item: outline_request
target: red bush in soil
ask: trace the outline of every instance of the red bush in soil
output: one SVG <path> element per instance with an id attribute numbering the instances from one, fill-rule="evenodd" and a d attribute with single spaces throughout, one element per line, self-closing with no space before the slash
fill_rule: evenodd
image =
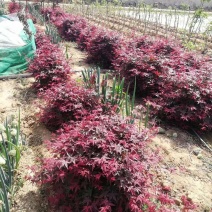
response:
<path id="1" fill-rule="evenodd" d="M 28 71 L 32 73 L 36 80 L 34 84 L 35 88 L 41 90 L 39 91 L 45 90 L 51 87 L 52 86 L 56 86 L 56 84 L 65 82 L 68 78 L 68 75 L 70 71 L 70 68 L 67 62 L 64 58 L 64 56 L 62 52 L 58 46 L 54 44 L 52 44 L 48 37 L 38 33 L 36 37 L 36 41 L 37 49 L 35 57 L 33 60 L 30 64 Z"/>
<path id="2" fill-rule="evenodd" d="M 98 28 L 98 30 L 91 32 L 93 34 L 89 35 L 92 39 L 89 40 L 89 42 L 87 42 L 86 49 L 88 53 L 88 61 L 90 61 L 99 65 L 104 68 L 111 68 L 112 62 L 114 58 L 116 49 L 119 48 L 122 43 L 121 37 L 116 33 L 104 29 Z"/>
<path id="3" fill-rule="evenodd" d="M 81 120 L 86 116 L 96 111 L 102 112 L 100 101 L 96 94 L 93 90 L 86 89 L 80 86 L 77 86 L 74 82 L 70 81 L 65 84 L 59 84 L 50 88 L 50 89 L 46 90 L 43 96 L 46 102 L 46 105 L 44 105 L 42 114 L 41 115 L 41 120 L 46 126 L 46 127 L 52 131 L 54 131 L 59 128 L 63 124 L 71 120 L 78 121 L 76 120 Z"/>
<path id="4" fill-rule="evenodd" d="M 76 41 L 80 34 L 82 29 L 86 28 L 87 24 L 87 21 L 81 17 L 80 17 L 65 13 L 59 8 L 57 8 L 54 10 L 50 8 L 46 8 L 41 11 L 44 16 L 45 16 L 46 20 L 50 20 L 57 28 L 61 37 L 65 40 L 68 41 Z"/>
<path id="5" fill-rule="evenodd" d="M 87 22 L 84 19 L 76 17 L 70 17 L 69 19 L 64 21 L 62 25 L 60 30 L 59 30 L 62 36 L 62 38 L 66 40 L 67 41 L 76 41 L 80 34 L 82 29 L 86 28 L 86 26 Z"/>
<path id="6" fill-rule="evenodd" d="M 47 8 L 41 9 L 40 13 L 41 12 L 44 15 L 45 19 L 45 20 L 50 21 L 55 24 L 56 23 L 58 23 L 58 27 L 59 25 L 59 21 L 61 21 L 61 24 L 68 16 L 68 14 L 64 13 L 62 9 L 58 7 L 54 8 L 55 9 L 51 8 Z"/>
<path id="7" fill-rule="evenodd" d="M 8 9 L 9 13 L 16 13 L 20 11 L 22 7 L 21 6 L 19 3 L 12 1 L 13 2 L 9 2 Z"/>
<path id="8" fill-rule="evenodd" d="M 136 91 L 137 95 L 142 97 L 154 95 L 154 93 L 158 91 L 158 83 L 162 78 L 163 72 L 167 70 L 163 67 L 164 60 L 168 60 L 169 63 L 169 58 L 173 55 L 179 54 L 179 47 L 175 44 L 164 39 L 159 39 L 155 41 L 147 36 L 143 36 L 138 38 L 136 37 L 127 42 L 122 42 L 122 45 L 120 45 L 120 48 L 116 48 L 115 52 L 115 56 L 113 60 L 113 65 L 115 69 L 119 71 L 121 75 L 127 79 L 127 81 L 131 83 L 131 90 L 134 86 L 135 77 L 137 81 L 137 87 Z"/>
<path id="9" fill-rule="evenodd" d="M 35 38 L 36 46 L 37 49 L 39 49 L 43 47 L 44 45 L 44 47 L 49 45 L 50 43 L 51 45 L 51 41 L 50 38 L 43 33 L 38 30 L 38 31 Z"/>
<path id="10" fill-rule="evenodd" d="M 88 25 L 87 26 L 87 27 L 81 30 L 81 32 L 79 36 L 76 41 L 80 50 L 86 50 L 87 52 L 87 44 L 88 46 L 90 42 L 93 38 L 93 36 L 97 34 L 98 28 L 96 26 Z"/>
<path id="11" fill-rule="evenodd" d="M 152 112 L 162 118 L 169 121 L 182 127 L 188 128 L 192 127 L 204 131 L 211 131 L 212 127 L 212 73 L 209 64 L 201 70 L 192 70 L 188 72 L 183 72 L 179 73 L 173 72 L 167 72 L 167 73 L 160 82 L 159 91 L 155 94 L 156 98 L 150 98 L 148 99 L 154 103 L 152 104 L 157 106 L 153 108 Z"/>
<path id="12" fill-rule="evenodd" d="M 49 206 L 51 207 L 51 211 L 63 211 L 102 212 L 110 211 L 117 212 L 140 212 L 145 211 L 156 212 L 177 211 L 169 209 L 173 207 L 173 200 L 165 193 L 152 184 L 152 175 L 150 170 L 158 161 L 158 155 L 146 149 L 146 145 L 149 139 L 148 131 L 144 131 L 139 134 L 132 125 L 126 124 L 126 120 L 120 119 L 118 115 L 107 116 L 94 114 L 84 118 L 81 122 L 71 122 L 58 132 L 59 136 L 48 143 L 48 147 L 53 151 L 54 157 L 43 160 L 41 168 L 35 175 L 34 181 L 39 182 L 48 189 Z"/>
<path id="13" fill-rule="evenodd" d="M 140 49 L 135 47 L 135 45 L 129 45 L 129 43 L 125 43 L 125 45 L 122 45 L 120 48 L 116 49 L 115 58 L 113 61 L 113 65 L 115 69 L 119 71 L 122 77 L 125 77 L 127 82 L 131 83 L 131 89 L 133 89 L 134 85 L 135 78 L 136 78 L 137 84 L 136 93 L 140 96 L 145 96 L 150 95 L 156 91 L 157 91 L 158 87 L 158 80 L 162 72 L 161 62 L 160 61 L 158 56 L 153 52 L 145 52 L 140 50 Z"/>
<path id="14" fill-rule="evenodd" d="M 128 42 L 116 49 L 115 56 L 113 63 L 114 67 L 125 77 L 131 82 L 134 82 L 135 76 L 138 81 L 137 86 L 137 95 L 142 96 L 154 96 L 155 91 L 157 93 L 159 89 L 158 85 L 160 81 L 167 77 L 167 73 L 170 73 L 169 70 L 172 70 L 177 73 L 194 71 L 197 72 L 204 68 L 210 68 L 207 57 L 200 57 L 195 56 L 191 53 L 186 52 L 180 45 L 180 44 L 175 41 L 160 39 L 156 41 L 146 36 L 138 38 L 133 38 Z"/>
<path id="15" fill-rule="evenodd" d="M 137 83 L 137 95 L 145 97 L 152 102 L 155 107 L 151 110 L 152 114 L 159 116 L 163 119 L 167 120 L 179 126 L 188 128 L 192 127 L 202 131 L 210 131 L 212 128 L 212 87 L 211 62 L 205 57 L 199 57 L 195 56 L 172 43 L 165 40 L 153 41 L 144 37 L 129 43 L 116 50 L 116 58 L 113 63 L 115 68 L 120 71 L 121 75 L 125 77 L 127 81 L 134 85 L 135 76 Z"/>
<path id="16" fill-rule="evenodd" d="M 132 46 L 133 46 L 141 51 L 145 54 L 152 53 L 154 53 L 161 56 L 165 56 L 167 57 L 173 52 L 175 52 L 175 55 L 177 50 L 181 49 L 179 44 L 174 41 L 169 40 L 160 38 L 155 39 L 150 37 L 151 36 L 142 36 L 140 37 L 136 37 L 130 40 L 129 45 Z"/>

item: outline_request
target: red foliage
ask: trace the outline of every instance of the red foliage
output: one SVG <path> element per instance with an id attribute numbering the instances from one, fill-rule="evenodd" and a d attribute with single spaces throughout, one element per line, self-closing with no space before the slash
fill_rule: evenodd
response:
<path id="1" fill-rule="evenodd" d="M 11 2 L 9 2 L 8 9 L 9 13 L 16 13 L 20 11 L 22 7 L 21 6 L 20 4 L 13 1 Z"/>
<path id="2" fill-rule="evenodd" d="M 47 21 L 50 21 L 56 25 L 57 22 L 59 24 L 57 25 L 58 27 L 61 23 L 62 25 L 62 23 L 67 16 L 67 14 L 62 11 L 63 10 L 58 7 L 57 7 L 53 9 L 51 8 L 49 8 L 41 9 L 41 12 L 44 16 Z"/>
<path id="3" fill-rule="evenodd" d="M 81 32 L 79 36 L 76 41 L 78 45 L 78 47 L 82 50 L 87 50 L 87 44 L 88 46 L 90 42 L 97 33 L 95 32 L 99 29 L 95 26 L 89 25 L 87 25 L 87 27 L 81 30 Z"/>
<path id="4" fill-rule="evenodd" d="M 60 31 L 62 35 L 62 39 L 63 38 L 67 41 L 76 41 L 76 40 L 79 36 L 81 32 L 81 30 L 85 28 L 87 23 L 86 22 L 85 20 L 81 18 L 75 17 L 70 16 L 69 19 L 64 21 L 61 27 Z"/>
<path id="5" fill-rule="evenodd" d="M 51 21 L 57 28 L 61 37 L 67 41 L 76 41 L 80 34 L 82 29 L 86 28 L 87 23 L 86 20 L 80 17 L 72 15 L 65 13 L 59 8 L 54 9 L 54 10 L 50 8 L 45 8 L 47 9 L 43 9 L 42 12 L 47 20 L 51 20 Z"/>
<path id="6" fill-rule="evenodd" d="M 156 92 L 158 92 L 158 83 L 162 78 L 164 71 L 166 74 L 167 70 L 164 67 L 164 61 L 170 62 L 173 55 L 179 55 L 180 49 L 179 45 L 173 43 L 173 42 L 163 39 L 157 39 L 157 41 L 153 40 L 146 36 L 137 38 L 133 38 L 129 41 L 124 43 L 123 41 L 121 47 L 116 49 L 115 57 L 113 61 L 113 64 L 116 70 L 118 70 L 121 74 L 123 76 L 131 83 L 133 89 L 133 83 L 136 76 L 137 84 L 137 95 L 142 96 L 152 96 Z"/>
<path id="7" fill-rule="evenodd" d="M 49 129 L 53 131 L 59 128 L 63 124 L 68 121 L 73 120 L 75 121 L 80 120 L 84 117 L 95 111 L 101 112 L 101 105 L 99 99 L 96 95 L 93 90 L 89 90 L 77 85 L 74 82 L 70 81 L 65 84 L 57 84 L 57 86 L 53 86 L 44 93 L 44 97 L 46 104 L 43 109 L 41 120 L 47 127 Z"/>
<path id="8" fill-rule="evenodd" d="M 93 38 L 88 41 L 90 42 L 87 42 L 86 49 L 88 53 L 88 60 L 92 62 L 96 63 L 102 67 L 107 68 L 111 68 L 112 62 L 114 60 L 115 54 L 115 50 L 120 47 L 120 46 L 122 42 L 120 37 L 118 34 L 104 29 L 98 28 L 98 30 L 91 32 L 91 35 L 87 35 Z"/>
<path id="9" fill-rule="evenodd" d="M 49 88 L 52 86 L 56 86 L 56 84 L 65 82 L 68 78 L 68 75 L 70 71 L 70 68 L 64 57 L 62 52 L 58 46 L 54 44 L 52 44 L 48 37 L 38 33 L 36 37 L 36 41 L 37 47 L 36 55 L 34 59 L 30 64 L 29 68 L 29 72 L 32 72 L 35 79 L 34 87 L 37 89 L 44 90 Z"/>
<path id="10" fill-rule="evenodd" d="M 77 86 L 73 81 L 67 82 L 68 65 L 62 60 L 61 53 L 56 45 L 51 44 L 48 38 L 38 35 L 41 38 L 37 40 L 38 54 L 30 68 L 36 78 L 36 87 L 46 89 L 43 95 L 46 102 L 42 114 L 42 120 L 50 130 L 55 130 L 64 127 L 57 132 L 57 137 L 47 144 L 49 149 L 53 151 L 54 157 L 43 159 L 40 170 L 36 169 L 33 181 L 39 182 L 49 189 L 48 196 L 50 210 L 68 212 L 72 211 L 113 212 L 161 212 L 176 211 L 173 205 L 174 201 L 170 198 L 170 187 L 160 188 L 153 184 L 153 174 L 151 170 L 158 161 L 158 155 L 150 150 L 146 145 L 151 135 L 146 131 L 138 133 L 136 129 L 111 111 L 103 115 L 101 101 L 94 91 Z M 111 32 L 103 31 L 95 27 L 81 29 L 83 22 L 72 22 L 68 21 L 63 25 L 66 15 L 58 11 L 49 15 L 62 33 L 68 35 L 66 39 L 75 40 L 82 45 L 81 48 L 86 49 L 94 60 L 101 62 L 105 66 L 114 64 L 129 81 L 136 76 L 138 85 L 142 86 L 140 90 L 151 96 L 151 99 L 163 108 L 169 108 L 183 101 L 181 97 L 189 99 L 190 103 L 209 107 L 211 91 L 209 85 L 199 88 L 210 77 L 208 65 L 203 66 L 198 60 L 188 54 L 184 54 L 184 60 L 180 61 L 179 67 L 173 62 L 174 58 L 178 60 L 182 54 L 181 50 L 164 40 L 154 42 L 145 38 L 123 44 L 123 39 Z M 182 201 L 185 211 L 195 208 L 194 204 L 187 198 L 183 196 Z M 205 68 L 199 77 L 193 73 L 192 78 L 189 71 L 194 68 L 199 71 L 200 67 Z M 202 119 L 203 127 L 209 127 L 205 122 L 207 115 Z M 180 115 L 184 109 L 179 107 L 179 111 L 171 112 Z M 205 113 L 210 113 L 210 109 L 206 108 Z M 177 120 L 176 116 L 169 119 Z M 163 110 L 162 115 L 168 111 Z M 157 114 L 162 110 L 156 110 Z M 173 88 L 179 89 L 174 92 Z M 191 95 L 196 94 L 195 98 Z M 172 101 L 174 96 L 174 104 Z"/>
<path id="11" fill-rule="evenodd" d="M 207 64 L 206 67 L 202 67 L 202 70 L 192 70 L 188 72 L 168 72 L 163 76 L 163 80 L 160 80 L 159 85 L 159 91 L 156 93 L 155 98 L 151 98 L 152 103 L 158 105 L 151 111 L 156 114 L 162 118 L 173 122 L 179 126 L 184 127 L 191 127 L 203 130 L 203 131 L 212 129 L 212 80 L 212 73 L 209 64 Z"/>
<path id="12" fill-rule="evenodd" d="M 197 204 L 196 206 L 191 199 L 185 196 L 182 196 L 181 198 L 182 204 L 184 207 L 183 208 L 183 212 L 187 212 L 191 210 L 193 210 L 197 208 Z"/>
<path id="13" fill-rule="evenodd" d="M 122 76 L 126 78 L 128 83 L 129 82 L 132 86 L 131 86 L 133 90 L 135 78 L 136 76 L 137 85 L 136 92 L 137 90 L 137 95 L 144 96 L 150 95 L 156 91 L 157 91 L 158 87 L 157 85 L 159 77 L 162 73 L 162 69 L 160 59 L 156 54 L 156 53 L 148 50 L 144 44 L 144 49 L 141 50 L 141 47 L 137 48 L 136 44 L 132 41 L 124 44 L 120 48 L 116 49 L 116 55 L 114 60 L 113 61 L 113 67 L 120 72 Z"/>
<path id="14" fill-rule="evenodd" d="M 36 35 L 35 42 L 36 40 L 36 48 L 39 49 L 43 47 L 44 46 L 49 46 L 47 45 L 51 44 L 50 38 L 42 33 L 42 32 L 39 31 Z"/>
<path id="15" fill-rule="evenodd" d="M 126 122 L 115 115 L 109 116 L 98 115 L 94 114 L 86 117 L 80 122 L 72 122 L 59 131 L 59 136 L 47 144 L 52 151 L 53 149 L 54 158 L 44 159 L 42 165 L 41 170 L 37 172 L 34 181 L 40 181 L 49 188 L 49 202 L 51 207 L 51 211 L 89 211 L 96 212 L 100 211 L 129 212 L 141 212 L 145 210 L 153 212 L 172 211 L 167 209 L 174 203 L 167 194 L 163 195 L 158 188 L 152 186 L 152 176 L 149 170 L 158 160 L 158 156 L 147 149 L 146 144 L 149 139 L 148 131 L 144 131 L 139 134 L 132 125 L 126 124 Z M 158 195 L 155 195 L 155 189 L 158 190 Z"/>

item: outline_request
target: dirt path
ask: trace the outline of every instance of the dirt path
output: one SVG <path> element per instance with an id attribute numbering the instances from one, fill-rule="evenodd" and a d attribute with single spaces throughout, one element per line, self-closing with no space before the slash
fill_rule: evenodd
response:
<path id="1" fill-rule="evenodd" d="M 20 106 L 21 118 L 21 130 L 26 137 L 27 144 L 22 153 L 20 164 L 15 180 L 18 191 L 15 195 L 13 207 L 11 211 L 16 212 L 20 211 L 23 212 L 44 212 L 46 207 L 45 201 L 43 201 L 43 197 L 38 186 L 25 179 L 25 177 L 30 175 L 30 171 L 29 166 L 35 165 L 37 158 L 41 158 L 47 153 L 42 141 L 50 138 L 50 133 L 46 130 L 44 126 L 40 125 L 36 117 L 36 113 L 39 111 L 36 105 L 37 98 L 30 88 L 33 81 L 32 77 L 29 79 L 20 79 L 12 80 L 0 81 L 0 93 L 1 91 L 0 100 L 0 118 L 2 122 L 6 117 L 10 117 L 10 115 L 18 115 L 18 110 Z"/>
<path id="2" fill-rule="evenodd" d="M 200 206 L 194 211 L 205 212 L 211 212 L 212 208 L 212 155 L 201 145 L 200 141 L 187 132 L 174 128 L 173 128 L 166 131 L 166 134 L 162 135 L 157 135 L 153 140 L 153 145 L 160 148 L 160 153 L 162 161 L 158 166 L 159 170 L 160 170 L 157 174 L 157 179 L 162 185 L 170 187 L 172 196 L 175 197 L 176 203 L 180 206 L 180 199 L 182 195 L 188 196 L 194 202 Z M 169 136 L 175 134 L 176 138 L 172 136 Z"/>
<path id="3" fill-rule="evenodd" d="M 153 140 L 152 147 L 154 149 L 159 147 L 162 161 L 158 166 L 157 176 L 155 180 L 166 186 L 172 187 L 172 196 L 174 196 L 177 204 L 182 208 L 180 196 L 186 195 L 200 206 L 196 211 L 203 212 L 211 212 L 212 208 L 212 155 L 193 137 L 188 133 L 176 128 L 171 128 L 167 126 L 162 127 L 166 130 L 161 134 L 157 135 Z M 49 139 L 51 134 L 45 127 L 39 124 L 38 119 L 36 115 L 39 111 L 36 105 L 38 100 L 36 96 L 30 88 L 33 81 L 30 77 L 29 79 L 0 81 L 0 119 L 3 120 L 7 116 L 11 114 L 17 114 L 19 105 L 21 109 L 21 130 L 26 134 L 28 145 L 23 153 L 20 164 L 19 171 L 17 176 L 18 180 L 24 186 L 20 186 L 19 191 L 15 194 L 13 212 L 19 211 L 24 212 L 43 212 L 47 211 L 47 202 L 44 193 L 37 185 L 25 180 L 25 176 L 31 174 L 28 167 L 37 164 L 37 158 L 41 158 L 49 154 L 48 153 L 42 141 Z M 64 43 L 63 46 L 68 44 L 68 53 L 72 70 L 80 71 L 74 74 L 74 79 L 79 80 L 81 75 L 81 70 L 91 66 L 85 62 L 87 54 L 78 50 L 75 43 Z"/>

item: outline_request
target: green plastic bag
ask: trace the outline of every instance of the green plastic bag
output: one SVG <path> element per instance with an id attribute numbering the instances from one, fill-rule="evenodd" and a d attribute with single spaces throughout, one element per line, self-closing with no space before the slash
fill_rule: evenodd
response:
<path id="1" fill-rule="evenodd" d="M 29 36 L 23 31 L 20 36 L 27 44 L 24 46 L 13 48 L 0 49 L 0 76 L 3 75 L 17 74 L 22 72 L 26 70 L 31 59 L 33 59 L 36 49 L 35 40 L 34 35 L 36 34 L 36 30 L 33 23 L 31 19 L 27 20 L 29 28 L 29 29 L 32 33 L 31 37 L 29 40 Z"/>

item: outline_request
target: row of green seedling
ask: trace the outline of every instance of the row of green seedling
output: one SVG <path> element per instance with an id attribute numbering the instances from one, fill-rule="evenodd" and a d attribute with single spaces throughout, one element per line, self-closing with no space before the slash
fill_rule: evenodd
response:
<path id="1" fill-rule="evenodd" d="M 44 16 L 40 13 L 38 9 L 34 8 L 36 7 L 28 3 L 27 6 L 27 8 L 30 14 L 34 17 L 36 17 L 36 18 L 39 22 L 40 23 L 43 25 L 45 24 L 45 20 Z"/>
<path id="2" fill-rule="evenodd" d="M 51 38 L 51 42 L 56 44 L 62 41 L 61 40 L 61 39 L 58 33 L 58 30 L 53 25 L 49 23 L 49 24 L 46 23 L 45 25 L 46 29 L 45 33 Z"/>
<path id="3" fill-rule="evenodd" d="M 5 212 L 9 212 L 10 210 L 11 203 L 11 199 L 14 194 L 14 175 L 18 167 L 21 155 L 22 145 L 24 144 L 24 140 L 21 134 L 20 133 L 20 111 L 19 113 L 18 120 L 17 122 L 13 116 L 12 115 L 10 119 L 6 119 L 5 123 L 4 124 L 0 124 L 0 201 L 1 203 L 0 207 L 0 211 Z"/>
<path id="4" fill-rule="evenodd" d="M 59 37 L 58 31 L 55 26 L 54 26 L 50 23 L 46 22 L 45 17 L 40 13 L 39 8 L 37 8 L 33 5 L 29 4 L 27 5 L 28 7 L 29 12 L 33 17 L 37 17 L 36 18 L 43 26 L 44 24 L 46 28 L 45 32 L 47 36 L 48 35 L 51 39 L 51 42 L 56 44 L 60 42 L 61 40 L 60 35 Z M 40 5 L 35 5 L 38 6 Z"/>

